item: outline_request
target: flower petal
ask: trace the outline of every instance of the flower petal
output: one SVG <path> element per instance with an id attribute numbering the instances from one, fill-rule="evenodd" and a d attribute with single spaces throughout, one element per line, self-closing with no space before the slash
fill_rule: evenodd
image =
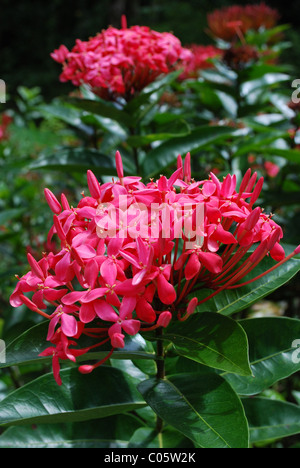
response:
<path id="1" fill-rule="evenodd" d="M 95 308 L 94 310 L 93 304 L 89 303 L 85 304 L 82 304 L 79 315 L 80 321 L 84 323 L 89 323 L 94 320 L 94 319 L 96 315 Z"/>
<path id="2" fill-rule="evenodd" d="M 96 313 L 98 317 L 105 321 L 113 322 L 117 322 L 119 319 L 119 317 L 111 305 L 109 305 L 106 301 L 102 300 L 98 300 L 94 302 L 94 308 Z"/>
<path id="3" fill-rule="evenodd" d="M 61 315 L 61 324 L 62 330 L 65 335 L 69 337 L 72 337 L 76 335 L 78 330 L 77 326 L 77 322 L 74 316 L 67 314 L 66 315 L 65 313 Z"/>

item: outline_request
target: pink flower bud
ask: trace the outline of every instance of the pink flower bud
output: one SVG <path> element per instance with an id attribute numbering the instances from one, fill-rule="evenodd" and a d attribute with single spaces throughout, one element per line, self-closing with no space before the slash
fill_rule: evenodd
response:
<path id="1" fill-rule="evenodd" d="M 78 369 L 80 373 L 85 374 L 89 374 L 94 370 L 94 366 L 90 365 L 83 365 L 78 368 Z"/>
<path id="2" fill-rule="evenodd" d="M 246 189 L 250 179 L 251 175 L 251 169 L 249 168 L 245 174 L 243 178 L 240 187 L 239 192 L 240 196 Z"/>
<path id="3" fill-rule="evenodd" d="M 43 272 L 38 263 L 30 253 L 28 253 L 27 256 L 28 261 L 30 265 L 32 272 L 39 278 L 43 279 L 44 277 L 44 276 Z"/>
<path id="4" fill-rule="evenodd" d="M 55 217 L 54 215 L 53 220 L 56 231 L 57 234 L 61 241 L 65 241 L 66 237 L 66 236 L 63 229 L 59 219 L 56 215 Z"/>
<path id="5" fill-rule="evenodd" d="M 126 15 L 123 14 L 121 19 L 121 23 L 122 29 L 127 29 L 127 19 Z"/>
<path id="6" fill-rule="evenodd" d="M 184 177 L 186 182 L 190 182 L 191 180 L 191 156 L 190 152 L 188 153 L 187 154 L 184 163 Z"/>
<path id="7" fill-rule="evenodd" d="M 300 253 L 300 245 L 295 249 L 294 254 L 297 255 Z"/>
<path id="8" fill-rule="evenodd" d="M 59 202 L 55 196 L 49 189 L 45 188 L 44 191 L 45 197 L 48 204 L 51 210 L 54 214 L 60 214 L 62 210 L 62 208 Z"/>
<path id="9" fill-rule="evenodd" d="M 256 202 L 260 195 L 261 191 L 263 187 L 264 182 L 264 178 L 262 176 L 257 183 L 251 197 L 251 205 L 252 205 Z"/>
<path id="10" fill-rule="evenodd" d="M 195 297 L 189 302 L 187 309 L 187 314 L 189 315 L 193 314 L 198 304 L 198 299 L 199 298 Z"/>
<path id="11" fill-rule="evenodd" d="M 268 241 L 268 247 L 267 245 L 268 251 L 271 251 L 277 242 L 279 241 L 281 233 L 281 229 L 280 228 L 276 228 L 270 235 Z"/>
<path id="12" fill-rule="evenodd" d="M 256 209 L 252 211 L 245 222 L 244 227 L 245 230 L 250 231 L 254 228 L 259 220 L 261 212 L 261 208 L 259 207 L 256 208 Z"/>
<path id="13" fill-rule="evenodd" d="M 101 197 L 101 194 L 100 185 L 96 177 L 92 171 L 88 169 L 87 173 L 87 177 L 88 185 L 91 196 L 97 200 Z"/>
<path id="14" fill-rule="evenodd" d="M 160 313 L 157 323 L 157 325 L 165 328 L 168 326 L 172 318 L 172 314 L 168 311 L 167 311 Z"/>
<path id="15" fill-rule="evenodd" d="M 116 162 L 116 166 L 117 172 L 119 179 L 122 179 L 124 177 L 124 173 L 122 159 L 121 155 L 119 151 L 117 151 L 115 157 Z"/>
<path id="16" fill-rule="evenodd" d="M 63 209 L 64 210 L 70 210 L 70 206 L 66 197 L 64 194 L 61 194 L 61 201 Z"/>
<path id="17" fill-rule="evenodd" d="M 111 337 L 111 343 L 114 349 L 115 348 L 124 348 L 125 346 L 124 340 L 125 336 L 123 334 L 119 333 L 114 333 Z"/>
<path id="18" fill-rule="evenodd" d="M 254 264 L 255 263 L 265 254 L 268 252 L 268 240 L 266 239 L 258 246 L 251 256 L 250 255 L 249 261 Z"/>

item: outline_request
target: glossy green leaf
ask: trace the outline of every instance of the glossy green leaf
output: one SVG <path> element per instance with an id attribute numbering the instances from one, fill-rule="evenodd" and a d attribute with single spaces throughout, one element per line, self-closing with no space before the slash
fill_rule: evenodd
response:
<path id="1" fill-rule="evenodd" d="M 180 374 L 172 376 L 164 380 L 151 379 L 141 383 L 138 388 L 147 402 L 156 414 L 168 424 L 172 426 L 198 445 L 204 448 L 248 448 L 248 427 L 241 402 L 228 383 L 217 375 Z"/>
<path id="2" fill-rule="evenodd" d="M 22 216 L 23 215 L 25 210 L 22 208 L 11 208 L 13 209 L 8 209 L 0 212 L 0 225 L 7 225 L 10 221 L 18 218 Z"/>
<path id="3" fill-rule="evenodd" d="M 254 282 L 240 288 L 224 290 L 208 301 L 201 304 L 198 308 L 199 311 L 218 312 L 224 315 L 231 315 L 247 308 L 259 300 L 269 295 L 274 291 L 292 279 L 300 270 L 300 258 L 294 257 L 267 275 Z M 265 258 L 255 269 L 252 273 L 245 278 L 243 282 L 254 278 L 265 272 L 276 264 L 271 258 Z M 207 289 L 203 289 L 196 292 L 197 297 L 202 300 L 209 296 L 214 291 Z M 292 248 L 285 245 L 286 253 L 290 252 Z"/>
<path id="4" fill-rule="evenodd" d="M 28 168 L 30 170 L 56 170 L 67 173 L 74 172 L 85 172 L 90 169 L 97 175 L 115 175 L 116 173 L 114 160 L 94 149 L 80 148 L 71 148 L 68 147 L 60 149 L 52 155 L 42 155 L 38 157 L 38 159 L 31 163 Z"/>
<path id="5" fill-rule="evenodd" d="M 287 437 L 300 433 L 300 407 L 290 403 L 258 397 L 256 398 L 242 399 L 249 425 L 250 433 L 250 439 L 251 443 L 255 443 L 260 442 Z"/>
<path id="6" fill-rule="evenodd" d="M 160 141 L 167 140 L 171 138 L 178 138 L 190 134 L 190 128 L 187 123 L 183 120 L 176 120 L 173 124 L 173 128 L 168 132 L 164 132 L 145 135 L 138 135 L 129 137 L 127 140 L 128 145 L 135 147 L 143 146 L 148 145 L 154 142 Z"/>
<path id="7" fill-rule="evenodd" d="M 132 117 L 131 125 L 135 125 L 145 116 L 152 106 L 156 104 L 160 98 L 166 87 L 173 83 L 179 75 L 181 71 L 175 71 L 159 78 L 144 88 L 140 93 L 129 102 L 125 105 L 124 111 Z"/>
<path id="8" fill-rule="evenodd" d="M 82 112 L 80 112 L 72 106 L 68 105 L 61 101 L 55 100 L 50 104 L 39 106 L 39 109 L 45 116 L 50 115 L 76 128 L 83 128 L 83 123 L 81 117 Z"/>
<path id="9" fill-rule="evenodd" d="M 300 320 L 284 317 L 269 317 L 265 318 L 257 318 L 239 321 L 247 334 L 249 342 L 249 350 L 250 360 L 253 377 L 241 377 L 237 375 L 225 375 L 226 380 L 230 383 L 237 393 L 244 395 L 254 395 L 259 393 L 271 386 L 278 381 L 286 378 L 300 370 L 300 353 L 297 347 L 297 339 L 300 345 Z"/>
<path id="10" fill-rule="evenodd" d="M 247 96 L 254 91 L 260 88 L 270 88 L 270 87 L 290 80 L 291 79 L 290 75 L 283 73 L 270 72 L 265 74 L 259 78 L 248 81 L 243 83 L 241 87 L 241 93 L 243 96 Z"/>
<path id="11" fill-rule="evenodd" d="M 145 403 L 137 391 L 135 379 L 115 368 L 102 366 L 90 374 L 82 376 L 77 369 L 65 369 L 61 371 L 62 385 L 58 386 L 53 377 L 52 373 L 40 377 L 9 394 L 5 399 L 0 402 L 0 425 L 46 424 L 86 421 L 105 417 L 126 412 L 144 407 Z"/>
<path id="12" fill-rule="evenodd" d="M 288 149 L 272 147 L 268 146 L 269 147 L 263 147 L 259 149 L 259 153 L 263 155 L 278 156 L 284 158 L 288 161 L 292 163 L 300 164 L 300 151 L 297 149 Z"/>
<path id="13" fill-rule="evenodd" d="M 145 427 L 138 428 L 131 439 L 129 443 L 128 448 L 154 448 L 159 449 L 176 448 L 180 449 L 185 448 L 194 448 L 192 441 L 184 436 L 184 435 L 173 428 L 169 426 L 163 428 L 162 432 L 158 434 L 153 428 Z"/>
<path id="14" fill-rule="evenodd" d="M 131 122 L 131 118 L 129 114 L 113 105 L 113 104 L 103 100 L 97 99 L 98 100 L 84 99 L 68 97 L 64 98 L 65 102 L 70 104 L 76 108 L 83 110 L 89 113 L 98 115 L 107 118 L 114 120 L 126 126 L 130 126 Z"/>
<path id="15" fill-rule="evenodd" d="M 128 415 L 117 415 L 111 417 L 85 422 L 61 424 L 29 426 L 21 426 L 9 427 L 0 437 L 0 448 L 127 448 L 131 436 L 136 432 L 140 425 L 138 420 Z"/>
<path id="16" fill-rule="evenodd" d="M 212 313 L 194 314 L 186 322 L 178 322 L 173 326 L 169 326 L 162 336 L 164 340 L 170 341 L 173 345 L 177 353 L 206 366 L 231 372 L 241 375 L 251 375 L 248 358 L 248 348 L 247 337 L 241 326 L 235 321 L 228 317 Z"/>
<path id="17" fill-rule="evenodd" d="M 6 346 L 6 363 L 0 363 L 0 368 L 8 367 L 14 365 L 20 365 L 36 363 L 47 363 L 51 362 L 51 358 L 47 357 L 39 357 L 39 354 L 46 349 L 49 345 L 46 339 L 49 323 L 45 322 L 34 326 L 23 333 Z M 146 342 L 143 337 L 139 335 L 132 336 L 134 337 L 127 336 L 125 342 L 125 348 L 117 350 L 113 353 L 112 358 L 119 359 L 154 359 L 155 355 L 151 344 Z M 78 362 L 89 359 L 93 359 L 100 360 L 105 357 L 110 350 L 110 345 L 102 345 L 101 351 L 89 353 L 77 358 Z M 82 348 L 92 343 L 83 343 Z"/>
<path id="18" fill-rule="evenodd" d="M 269 149 L 275 151 L 275 149 L 270 148 L 270 144 L 274 146 L 274 141 L 279 138 L 283 138 L 287 135 L 283 131 L 279 133 L 278 130 L 275 136 L 273 132 L 267 132 L 261 133 L 241 142 L 237 147 L 237 150 L 234 152 L 233 157 L 238 157 L 245 156 L 252 152 L 257 153 L 263 153 L 265 147 Z"/>
<path id="19" fill-rule="evenodd" d="M 271 386 L 278 381 L 288 377 L 296 372 L 300 371 L 300 350 L 297 349 L 297 340 L 299 340 L 298 345 L 300 345 L 300 320 L 284 317 L 270 317 L 266 318 L 257 318 L 239 321 L 247 334 L 249 342 L 249 353 L 253 377 L 243 377 L 236 375 L 229 374 L 224 376 L 238 394 L 245 395 L 252 395 L 257 394 Z"/>
<path id="20" fill-rule="evenodd" d="M 184 157 L 189 151 L 192 154 L 210 145 L 219 143 L 242 134 L 241 131 L 229 127 L 215 126 L 205 126 L 207 125 L 195 129 L 187 136 L 176 138 L 172 138 L 153 149 L 148 153 L 143 165 L 143 173 L 149 177 L 160 173 L 165 169 L 176 162 L 177 156 L 181 153 Z"/>

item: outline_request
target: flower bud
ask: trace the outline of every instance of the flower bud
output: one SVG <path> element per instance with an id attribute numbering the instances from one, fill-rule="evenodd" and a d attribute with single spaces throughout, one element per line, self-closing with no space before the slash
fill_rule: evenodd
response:
<path id="1" fill-rule="evenodd" d="M 167 311 L 160 313 L 157 323 L 157 325 L 165 328 L 168 326 L 172 318 L 172 314 L 168 311 Z"/>
<path id="2" fill-rule="evenodd" d="M 48 204 L 51 210 L 54 214 L 60 214 L 62 210 L 62 208 L 59 202 L 55 196 L 49 189 L 45 188 L 44 191 L 45 197 Z"/>
<path id="3" fill-rule="evenodd" d="M 296 255 L 300 254 L 300 245 L 295 249 L 294 254 Z"/>
<path id="4" fill-rule="evenodd" d="M 92 171 L 88 169 L 87 173 L 87 177 L 88 185 L 91 196 L 97 200 L 101 197 L 101 194 L 100 185 L 96 177 Z"/>
<path id="5" fill-rule="evenodd" d="M 116 166 L 117 172 L 119 179 L 122 179 L 124 176 L 124 172 L 123 167 L 122 158 L 119 151 L 117 151 L 115 157 L 116 162 Z"/>
<path id="6" fill-rule="evenodd" d="M 189 302 L 187 309 L 187 314 L 189 315 L 193 314 L 198 304 L 198 299 L 199 298 L 195 297 Z"/>

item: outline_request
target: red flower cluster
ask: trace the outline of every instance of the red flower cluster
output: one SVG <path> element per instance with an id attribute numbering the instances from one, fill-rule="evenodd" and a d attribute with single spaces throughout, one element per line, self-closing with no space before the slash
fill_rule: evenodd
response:
<path id="1" fill-rule="evenodd" d="M 213 68 L 213 63 L 212 65 L 211 59 L 218 57 L 222 57 L 223 53 L 224 52 L 214 46 L 210 45 L 205 46 L 201 45 L 193 44 L 187 48 L 192 52 L 191 56 L 184 64 L 184 71 L 182 75 L 179 76 L 180 80 L 184 80 L 190 78 L 197 78 L 199 71 L 204 69 Z"/>
<path id="2" fill-rule="evenodd" d="M 217 37 L 229 42 L 231 41 L 241 34 L 245 34 L 248 30 L 253 30 L 257 31 L 261 28 L 270 29 L 277 25 L 279 14 L 277 10 L 271 8 L 262 2 L 261 4 L 240 6 L 242 5 L 235 5 L 216 10 L 209 14 L 207 18 L 209 27 L 212 34 Z"/>
<path id="3" fill-rule="evenodd" d="M 4 141 L 8 139 L 9 137 L 8 129 L 9 125 L 13 122 L 13 120 L 10 116 L 6 114 L 2 114 L 1 118 L 0 119 L 0 141 Z"/>
<path id="4" fill-rule="evenodd" d="M 89 373 L 110 357 L 115 348 L 124 348 L 126 336 L 168 326 L 171 320 L 186 320 L 200 303 L 207 301 L 225 289 L 240 287 L 244 278 L 269 254 L 274 260 L 274 269 L 300 251 L 300 247 L 287 258 L 280 243 L 283 230 L 259 207 L 253 208 L 263 187 L 263 178 L 257 180 L 257 174 L 248 169 L 238 189 L 235 176 L 228 175 L 222 182 L 211 172 L 209 179 L 195 182 L 191 177 L 190 154 L 184 161 L 178 156 L 178 168 L 169 179 L 163 176 L 144 185 L 139 177 L 124 176 L 121 155 L 117 152 L 116 163 L 119 180 L 100 185 L 93 173 L 88 171 L 89 196 L 83 196 L 77 207 L 71 207 L 63 193 L 60 202 L 50 190 L 45 189 L 45 196 L 52 211 L 54 223 L 49 234 L 49 241 L 53 236 L 59 240 L 59 251 L 46 254 L 38 262 L 28 253 L 30 271 L 20 279 L 9 301 L 13 307 L 25 305 L 49 320 L 48 341 L 52 344 L 40 355 L 53 357 L 53 369 L 56 380 L 60 385 L 59 364 L 61 359 L 75 361 L 78 356 L 89 352 L 105 343 L 110 343 L 110 351 L 104 359 L 94 365 L 80 365 L 79 370 L 83 373 Z M 193 291 L 203 287 L 212 289 L 212 293 L 199 303 Z M 88 347 L 79 348 L 78 340 L 85 335 L 95 339 L 95 343 Z"/>
<path id="5" fill-rule="evenodd" d="M 128 29 L 125 24 L 122 30 L 111 27 L 85 42 L 78 39 L 74 48 L 70 51 L 63 45 L 51 54 L 52 58 L 63 65 L 63 71 L 60 77 L 62 82 L 71 81 L 76 87 L 87 83 L 96 94 L 105 99 L 114 99 L 119 96 L 124 97 L 127 101 L 162 74 L 167 74 L 175 70 L 179 62 L 184 61 L 190 57 L 191 53 L 186 49 L 182 47 L 180 41 L 173 34 L 165 32 L 161 33 L 154 31 L 147 27 L 135 26 Z"/>

